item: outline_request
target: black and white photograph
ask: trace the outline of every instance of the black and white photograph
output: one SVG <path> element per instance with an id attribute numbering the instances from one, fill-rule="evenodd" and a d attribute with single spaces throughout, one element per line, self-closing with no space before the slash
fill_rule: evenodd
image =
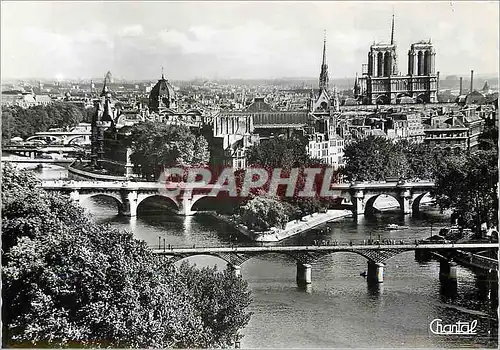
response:
<path id="1" fill-rule="evenodd" d="M 498 165 L 499 1 L 9 1 L 1 2 L 1 236 L 2 348 L 231 348 L 256 349 L 417 348 L 498 348 L 499 182 Z"/>

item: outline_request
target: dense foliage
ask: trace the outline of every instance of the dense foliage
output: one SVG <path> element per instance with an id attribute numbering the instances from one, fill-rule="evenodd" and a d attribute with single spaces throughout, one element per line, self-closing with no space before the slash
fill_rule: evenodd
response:
<path id="1" fill-rule="evenodd" d="M 94 223 L 82 208 L 72 203 L 68 198 L 35 188 L 36 180 L 28 174 L 4 165 L 2 176 L 2 294 L 3 346 L 18 347 L 156 347 L 227 347 L 233 342 L 239 330 L 248 323 L 250 315 L 244 309 L 251 303 L 246 282 L 227 271 L 221 272 L 206 268 L 201 270 L 185 264 L 178 268 L 152 253 L 143 242 L 133 239 L 131 234 Z"/>
<path id="2" fill-rule="evenodd" d="M 263 231 L 268 230 L 272 227 L 283 228 L 288 221 L 289 217 L 286 210 L 286 206 L 284 206 L 282 202 L 272 198 L 262 196 L 254 198 L 247 202 L 241 209 L 241 222 L 249 228 L 259 231 Z"/>
<path id="3" fill-rule="evenodd" d="M 294 168 L 298 169 L 298 174 L 296 184 L 292 196 L 286 195 L 287 186 L 279 186 L 276 194 L 272 193 L 285 205 L 285 210 L 287 215 L 290 220 L 302 218 L 304 216 L 317 212 L 323 208 L 331 207 L 336 198 L 326 197 L 320 196 L 320 191 L 323 181 L 327 181 L 325 177 L 326 170 L 330 168 L 327 164 L 321 164 L 321 161 L 310 157 L 307 151 L 307 147 L 308 142 L 307 138 L 299 136 L 295 136 L 290 138 L 275 138 L 261 143 L 251 148 L 247 155 L 247 160 L 250 166 L 255 167 L 264 168 L 268 174 L 268 182 L 264 185 L 260 191 L 262 193 L 268 193 L 272 171 L 278 168 L 282 169 L 281 177 L 285 178 L 290 176 L 290 170 Z M 318 168 L 321 172 L 316 175 L 312 190 L 316 195 L 309 197 L 303 197 L 298 195 L 304 188 L 307 176 L 305 168 Z M 338 182 L 338 173 L 335 172 L 331 180 L 332 183 Z M 254 191 L 252 195 L 260 195 L 258 191 Z M 261 219 L 265 220 L 267 216 L 263 215 Z"/>
<path id="4" fill-rule="evenodd" d="M 406 175 L 408 171 L 408 164 L 403 149 L 386 138 L 370 136 L 346 145 L 344 150 L 346 166 L 344 170 L 345 174 L 349 180 L 370 181 L 377 181 L 382 180 L 388 177 L 401 177 Z"/>
<path id="5" fill-rule="evenodd" d="M 395 143 L 383 137 L 379 137 L 369 136 L 369 137 L 347 144 L 344 151 L 346 164 L 343 173 L 349 181 L 383 181 L 389 178 L 416 180 L 432 180 L 436 174 L 440 171 L 441 165 L 445 159 L 459 157 L 464 157 L 465 152 L 453 152 L 437 148 L 433 148 L 426 144 L 411 142 L 407 140 L 403 140 Z"/>
<path id="6" fill-rule="evenodd" d="M 452 209 L 455 215 L 458 219 L 459 224 L 469 228 L 474 228 L 478 233 L 482 223 L 486 223 L 488 227 L 498 227 L 498 152 L 494 149 L 491 150 L 481 151 L 466 156 L 460 159 L 456 158 L 447 159 L 443 160 L 442 166 L 440 171 L 436 173 L 435 181 L 436 185 L 433 195 L 442 209 Z"/>
<path id="7" fill-rule="evenodd" d="M 295 167 L 308 166 L 311 164 L 318 164 L 317 160 L 311 159 L 307 152 L 306 146 L 308 142 L 305 137 L 297 136 L 289 138 L 274 138 L 263 142 L 250 148 L 246 156 L 248 164 L 251 166 L 263 166 L 273 168 L 279 168 L 290 169 Z"/>
<path id="8" fill-rule="evenodd" d="M 184 166 L 199 166 L 206 165 L 209 160 L 210 154 L 207 141 L 203 136 L 194 134 L 186 125 L 172 125 L 150 122 L 145 122 L 133 126 L 129 140 L 132 150 L 131 160 L 134 165 L 134 171 L 144 177 L 158 177 L 163 167 Z"/>
<path id="9" fill-rule="evenodd" d="M 35 134 L 37 132 L 47 131 L 50 128 L 70 128 L 75 126 L 82 121 L 88 121 L 86 111 L 71 103 L 63 102 L 56 102 L 45 106 L 41 105 L 25 109 L 17 106 L 2 108 L 2 139 L 7 142 L 14 137 L 20 137 L 24 139 Z"/>

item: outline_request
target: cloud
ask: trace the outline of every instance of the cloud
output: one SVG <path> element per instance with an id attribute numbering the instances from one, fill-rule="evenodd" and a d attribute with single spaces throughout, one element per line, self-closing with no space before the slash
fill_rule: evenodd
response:
<path id="1" fill-rule="evenodd" d="M 122 28 L 120 32 L 121 35 L 125 37 L 140 37 L 140 36 L 144 35 L 144 30 L 142 26 L 143 25 L 137 24 L 135 25 L 127 26 Z"/>
<path id="2" fill-rule="evenodd" d="M 259 22 L 250 22 L 231 28 L 227 28 L 223 29 L 206 26 L 193 26 L 184 31 L 173 29 L 165 29 L 160 32 L 158 36 L 166 47 L 179 50 L 184 54 L 188 55 L 193 54 L 216 55 L 221 59 L 238 59 L 245 63 L 251 64 L 265 60 L 269 56 L 273 57 L 278 55 L 284 48 L 283 44 L 291 36 L 290 32 L 280 29 L 276 29 Z"/>

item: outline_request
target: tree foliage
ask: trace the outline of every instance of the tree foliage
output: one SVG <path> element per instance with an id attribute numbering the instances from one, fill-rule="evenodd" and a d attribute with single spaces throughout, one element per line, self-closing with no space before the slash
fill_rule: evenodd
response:
<path id="1" fill-rule="evenodd" d="M 56 347 L 156 347 L 228 347 L 239 330 L 247 324 L 250 316 L 245 310 L 251 301 L 245 281 L 229 273 L 206 269 L 202 270 L 185 265 L 178 268 L 152 253 L 144 242 L 133 239 L 132 234 L 94 223 L 84 210 L 62 195 L 50 194 L 34 187 L 35 180 L 27 174 L 5 165 L 2 174 L 2 296 L 3 346 Z"/>
<path id="2" fill-rule="evenodd" d="M 245 205 L 241 207 L 241 222 L 250 229 L 254 229 L 260 231 L 268 230 L 272 227 L 283 228 L 288 221 L 289 217 L 286 208 L 283 203 L 273 198 L 266 197 L 262 196 L 251 199 Z"/>
<path id="3" fill-rule="evenodd" d="M 346 165 L 343 172 L 349 181 L 383 181 L 389 178 L 397 178 L 413 180 L 432 180 L 439 171 L 444 161 L 450 158 L 461 158 L 465 156 L 464 151 L 456 152 L 452 152 L 432 147 L 426 144 L 412 142 L 405 139 L 395 143 L 382 137 L 376 137 L 370 136 L 347 145 L 344 150 Z"/>
<path id="4" fill-rule="evenodd" d="M 344 150 L 344 154 L 346 165 L 343 170 L 348 180 L 369 181 L 377 181 L 384 180 L 389 177 L 404 177 L 408 174 L 409 166 L 402 148 L 385 138 L 381 137 L 370 136 L 351 143 L 347 144 Z"/>
<path id="5" fill-rule="evenodd" d="M 129 139 L 132 150 L 131 160 L 134 164 L 134 171 L 145 177 L 158 176 L 163 167 L 184 166 L 202 166 L 208 163 L 210 155 L 207 141 L 203 136 L 194 134 L 187 126 L 181 125 L 170 125 L 150 122 L 133 125 Z"/>
<path id="6" fill-rule="evenodd" d="M 308 166 L 309 164 L 318 163 L 318 161 L 311 159 L 306 150 L 307 140 L 305 137 L 296 136 L 289 138 L 274 138 L 263 142 L 250 148 L 246 156 L 249 165 L 258 166 L 262 166 L 274 168 L 279 168 L 290 169 L 295 167 Z"/>
<path id="7" fill-rule="evenodd" d="M 498 226 L 498 154 L 495 149 L 487 151 L 482 151 L 459 158 L 455 157 L 450 159 L 445 159 L 440 172 L 436 173 L 436 187 L 432 194 L 442 209 L 452 209 L 460 224 L 466 227 L 476 229 L 478 232 L 482 223 L 487 223 L 488 227 Z"/>
<path id="8" fill-rule="evenodd" d="M 261 192 L 266 193 L 269 189 L 270 181 L 272 172 L 277 168 L 282 168 L 281 177 L 289 177 L 291 168 L 298 168 L 298 175 L 296 184 L 294 190 L 293 196 L 286 196 L 286 186 L 279 186 L 276 196 L 285 204 L 287 215 L 290 219 L 297 219 L 312 213 L 318 212 L 321 208 L 330 207 L 336 198 L 325 198 L 320 196 L 320 191 L 322 183 L 325 179 L 325 173 L 330 167 L 319 160 L 310 157 L 307 151 L 307 145 L 308 141 L 305 137 L 295 136 L 290 138 L 275 138 L 261 143 L 251 148 L 247 155 L 248 164 L 252 166 L 264 168 L 268 174 L 268 182 L 262 187 Z M 312 191 L 316 192 L 314 197 L 302 197 L 298 195 L 304 188 L 307 176 L 305 173 L 305 168 L 319 168 L 321 172 L 316 175 Z M 338 182 L 338 173 L 335 173 L 331 182 Z M 260 195 L 257 191 L 253 190 L 253 195 Z"/>
<path id="9" fill-rule="evenodd" d="M 18 106 L 8 107 L 2 109 L 2 139 L 8 142 L 12 137 L 21 137 L 24 139 L 35 134 L 37 132 L 41 132 L 46 131 L 50 128 L 70 128 L 75 126 L 86 118 L 86 112 L 80 108 L 73 104 L 65 102 L 56 102 L 46 106 L 40 105 L 24 109 Z"/>

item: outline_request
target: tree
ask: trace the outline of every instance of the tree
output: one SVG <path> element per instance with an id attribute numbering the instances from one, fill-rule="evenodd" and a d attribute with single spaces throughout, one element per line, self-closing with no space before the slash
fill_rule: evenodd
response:
<path id="1" fill-rule="evenodd" d="M 245 205 L 241 207 L 241 222 L 250 229 L 262 231 L 268 230 L 272 227 L 283 228 L 288 221 L 289 218 L 285 206 L 279 201 L 273 198 L 265 197 L 257 197 L 248 201 Z"/>
<path id="2" fill-rule="evenodd" d="M 217 272 L 215 267 L 206 267 L 201 270 L 184 262 L 180 267 L 179 276 L 183 281 L 195 300 L 195 304 L 200 306 L 199 310 L 202 321 L 211 337 L 218 339 L 218 345 L 224 347 L 232 345 L 235 339 L 234 335 L 238 336 L 238 332 L 242 325 L 247 325 L 252 314 L 245 312 L 245 308 L 250 304 L 250 295 L 247 289 L 247 284 L 240 278 L 235 278 L 233 272 L 227 269 L 222 273 Z"/>
<path id="3" fill-rule="evenodd" d="M 409 168 L 407 176 L 408 179 L 412 179 L 431 180 L 439 170 L 444 159 L 455 155 L 449 155 L 445 154 L 438 148 L 433 148 L 429 145 L 424 143 L 417 143 L 406 140 L 402 140 L 397 143 L 401 146 L 408 162 Z"/>
<path id="4" fill-rule="evenodd" d="M 179 268 L 151 252 L 144 242 L 133 239 L 132 234 L 94 223 L 82 208 L 72 203 L 70 199 L 57 194 L 49 194 L 35 186 L 36 180 L 27 173 L 5 166 L 2 170 L 2 296 L 3 346 L 58 347 L 156 347 L 227 347 L 239 330 L 247 324 L 250 316 L 245 310 L 250 302 L 246 282 L 227 272 L 201 270 L 187 266 Z"/>
<path id="5" fill-rule="evenodd" d="M 280 168 L 289 169 L 296 167 L 307 166 L 312 163 L 316 163 L 319 161 L 311 159 L 307 152 L 307 140 L 305 137 L 296 136 L 289 138 L 274 138 L 263 142 L 250 148 L 246 156 L 249 165 L 258 166 L 264 166 L 274 168 Z"/>
<path id="6" fill-rule="evenodd" d="M 41 132 L 46 131 L 50 128 L 67 128 L 74 127 L 84 119 L 83 111 L 80 108 L 73 104 L 65 102 L 56 102 L 46 106 L 40 105 L 24 109 L 18 106 L 8 107 L 2 111 L 2 136 L 9 140 L 13 137 L 19 137 L 26 138 L 33 135 L 37 132 Z"/>
<path id="7" fill-rule="evenodd" d="M 207 164 L 209 160 L 209 155 L 208 144 L 203 136 L 194 134 L 187 126 L 181 125 L 170 125 L 151 122 L 147 122 L 134 125 L 129 138 L 129 143 L 132 149 L 131 160 L 134 164 L 134 171 L 141 174 L 146 177 L 157 176 L 164 167 L 184 166 L 202 166 Z"/>
<path id="8" fill-rule="evenodd" d="M 488 119 L 487 125 L 486 125 L 484 130 L 479 137 L 479 149 L 484 150 L 486 150 L 497 149 L 497 153 L 498 151 L 498 127 L 490 121 Z"/>
<path id="9" fill-rule="evenodd" d="M 407 177 L 409 170 L 409 166 L 405 155 L 402 148 L 397 143 L 395 144 L 385 138 L 381 137 L 368 136 L 355 142 L 346 145 L 344 152 L 346 165 L 343 171 L 348 180 L 369 181 L 379 181 L 384 180 L 389 177 Z"/>
<path id="10" fill-rule="evenodd" d="M 458 219 L 460 224 L 465 227 L 474 228 L 478 233 L 482 223 L 486 223 L 490 227 L 494 226 L 498 227 L 498 196 L 497 192 L 498 182 L 498 153 L 493 150 L 488 151 L 480 151 L 476 153 L 467 155 L 462 162 L 456 157 L 446 160 L 440 171 L 436 173 L 435 188 L 432 194 L 436 199 L 436 201 L 442 209 L 452 209 L 454 214 Z"/>

